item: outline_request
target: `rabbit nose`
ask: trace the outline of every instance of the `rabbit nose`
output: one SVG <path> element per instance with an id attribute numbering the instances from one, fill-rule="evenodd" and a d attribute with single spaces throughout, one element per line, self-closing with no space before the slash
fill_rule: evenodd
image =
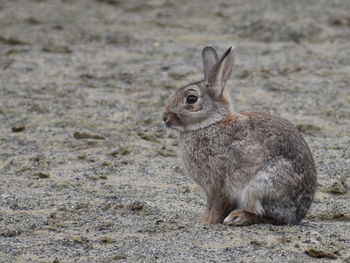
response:
<path id="1" fill-rule="evenodd" d="M 163 120 L 166 124 L 169 120 L 169 112 L 168 114 L 167 112 L 163 114 Z"/>

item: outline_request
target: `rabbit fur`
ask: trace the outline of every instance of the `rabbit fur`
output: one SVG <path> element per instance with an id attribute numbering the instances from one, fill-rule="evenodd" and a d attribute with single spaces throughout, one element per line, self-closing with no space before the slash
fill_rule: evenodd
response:
<path id="1" fill-rule="evenodd" d="M 207 207 L 202 221 L 209 224 L 222 223 L 240 226 L 258 223 L 287 224 L 295 224 L 305 217 L 313 199 L 316 187 L 316 171 L 314 161 L 308 146 L 300 133 L 289 121 L 261 112 L 251 112 L 237 113 L 233 112 L 231 99 L 225 85 L 231 74 L 234 61 L 234 47 L 229 48 L 219 59 L 214 48 L 206 47 L 202 52 L 204 72 L 204 80 L 190 84 L 178 90 L 172 97 L 163 114 L 163 119 L 167 127 L 172 128 L 179 131 L 179 148 L 186 173 L 204 189 L 207 199 Z"/>

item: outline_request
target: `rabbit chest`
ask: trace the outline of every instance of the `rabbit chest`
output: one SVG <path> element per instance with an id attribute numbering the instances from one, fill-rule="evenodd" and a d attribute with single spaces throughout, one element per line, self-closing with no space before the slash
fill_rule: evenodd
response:
<path id="1" fill-rule="evenodd" d="M 199 130 L 185 132 L 180 135 L 180 140 L 179 145 L 183 163 L 188 176 L 192 177 L 207 193 L 214 187 L 224 190 L 226 188 L 240 190 L 262 167 L 264 162 L 265 156 L 264 150 L 261 145 L 254 140 L 254 135 L 244 123 L 240 123 L 240 125 L 227 127 L 221 127 L 218 123 Z"/>

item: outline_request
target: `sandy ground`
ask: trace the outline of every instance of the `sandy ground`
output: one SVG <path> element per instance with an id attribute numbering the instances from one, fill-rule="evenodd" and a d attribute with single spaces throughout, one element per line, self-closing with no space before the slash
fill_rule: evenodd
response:
<path id="1" fill-rule="evenodd" d="M 349 202 L 350 128 L 350 1 L 264 0 L 230 1 L 104 0 L 0 0 L 0 262 L 266 262 L 350 262 L 350 206 Z M 212 45 L 222 52 L 232 45 L 236 45 L 236 64 L 233 76 L 228 83 L 237 112 L 253 109 L 266 111 L 289 119 L 302 131 L 313 152 L 318 171 L 318 190 L 313 204 L 305 220 L 298 226 L 257 225 L 240 228 L 218 225 L 203 225 L 199 223 L 205 204 L 205 198 L 200 188 L 183 174 L 176 152 L 177 136 L 163 127 L 161 115 L 170 95 L 182 85 L 202 78 L 201 51 L 205 45 Z"/>

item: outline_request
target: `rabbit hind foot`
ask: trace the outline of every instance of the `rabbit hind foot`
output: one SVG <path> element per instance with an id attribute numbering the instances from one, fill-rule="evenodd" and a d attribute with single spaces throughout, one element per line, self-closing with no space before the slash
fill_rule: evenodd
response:
<path id="1" fill-rule="evenodd" d="M 234 210 L 224 219 L 223 224 L 229 225 L 240 226 L 244 226 L 253 224 L 264 223 L 275 224 L 275 221 L 271 218 L 265 216 L 261 216 L 244 210 L 238 209 L 240 210 Z"/>

